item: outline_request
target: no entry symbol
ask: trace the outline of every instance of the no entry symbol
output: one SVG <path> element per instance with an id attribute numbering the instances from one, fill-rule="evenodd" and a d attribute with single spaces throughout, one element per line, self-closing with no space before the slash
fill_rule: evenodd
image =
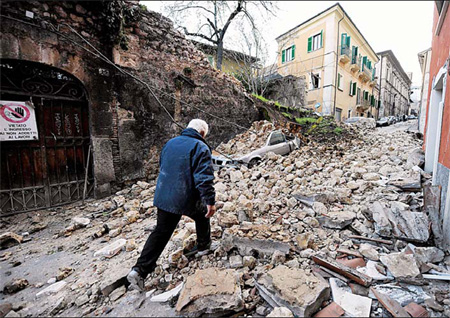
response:
<path id="1" fill-rule="evenodd" d="M 30 117 L 30 112 L 28 108 L 24 106 L 20 105 L 8 104 L 1 104 L 0 107 L 0 115 L 7 121 L 13 123 L 22 123 L 27 121 Z"/>

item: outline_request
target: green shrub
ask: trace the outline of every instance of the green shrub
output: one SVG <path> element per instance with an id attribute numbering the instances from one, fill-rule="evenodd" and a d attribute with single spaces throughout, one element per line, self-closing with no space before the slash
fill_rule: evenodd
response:
<path id="1" fill-rule="evenodd" d="M 304 117 L 302 118 L 295 118 L 295 120 L 298 124 L 302 125 L 309 124 L 313 124 L 317 122 L 317 119 L 315 118 L 308 117 Z"/>
<path id="2" fill-rule="evenodd" d="M 334 129 L 334 133 L 338 135 L 342 133 L 343 131 L 344 130 L 340 127 L 337 127 Z"/>
<path id="3" fill-rule="evenodd" d="M 282 114 L 283 116 L 288 118 L 291 119 L 292 119 L 293 116 L 291 116 L 293 115 L 285 112 L 282 112 Z"/>

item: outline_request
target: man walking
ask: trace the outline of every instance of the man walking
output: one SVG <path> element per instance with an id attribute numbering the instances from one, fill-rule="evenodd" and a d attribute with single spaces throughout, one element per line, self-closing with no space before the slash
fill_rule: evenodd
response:
<path id="1" fill-rule="evenodd" d="M 204 253 L 211 247 L 210 226 L 210 219 L 216 211 L 215 204 L 215 192 L 213 183 L 214 177 L 211 158 L 211 151 L 204 139 L 208 132 L 208 126 L 205 121 L 198 119 L 192 119 L 187 128 L 182 131 L 181 135 L 168 141 L 162 150 L 160 160 L 160 170 L 154 197 L 154 204 L 157 208 L 157 223 L 156 227 L 147 240 L 139 258 L 127 277 L 128 281 L 136 289 L 144 291 L 144 280 L 156 267 L 156 262 L 170 239 L 182 215 L 187 215 L 195 221 L 197 238 L 197 246 L 187 254 Z"/>

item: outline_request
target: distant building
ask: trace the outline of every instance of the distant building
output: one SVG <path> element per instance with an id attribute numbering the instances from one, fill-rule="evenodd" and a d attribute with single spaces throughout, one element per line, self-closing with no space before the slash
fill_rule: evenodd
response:
<path id="1" fill-rule="evenodd" d="M 418 57 L 421 69 L 422 77 L 422 83 L 421 88 L 419 109 L 418 116 L 419 117 L 418 124 L 418 129 L 423 135 L 425 127 L 426 111 L 428 97 L 428 93 L 430 70 L 430 65 L 432 52 L 431 48 L 418 53 Z"/>
<path id="2" fill-rule="evenodd" d="M 224 49 L 223 52 L 222 71 L 231 74 L 235 74 L 241 72 L 245 68 L 258 69 L 260 65 L 257 65 L 258 59 L 255 57 L 234 50 Z M 206 55 L 211 66 L 216 67 L 216 62 L 217 50 L 216 46 L 192 40 L 193 44 L 201 51 Z"/>
<path id="3" fill-rule="evenodd" d="M 432 172 L 432 186 L 436 186 L 436 190 L 440 192 L 440 213 L 436 213 L 436 217 L 440 220 L 432 225 L 433 230 L 437 246 L 450 251 L 450 16 L 449 1 L 435 1 L 432 34 L 432 53 L 430 65 L 430 79 L 428 89 L 429 98 L 427 103 L 426 112 L 426 120 L 424 140 L 425 158 L 425 172 Z"/>
<path id="4" fill-rule="evenodd" d="M 378 78 L 380 89 L 380 102 L 379 117 L 409 115 L 410 99 L 411 79 L 401 66 L 400 63 L 391 50 L 381 52 L 377 53 L 380 59 L 380 60 L 376 65 L 376 77 Z"/>
<path id="5" fill-rule="evenodd" d="M 376 117 L 378 99 L 378 93 L 374 93 L 377 82 L 375 78 L 374 67 L 378 60 L 378 56 L 340 4 L 337 3 L 276 38 L 278 45 L 278 52 L 279 56 L 277 64 L 278 73 L 283 75 L 305 76 L 309 87 L 307 97 L 307 107 L 316 109 L 326 115 L 334 115 L 339 121 L 354 116 Z"/>
<path id="6" fill-rule="evenodd" d="M 410 99 L 411 101 L 409 113 L 411 115 L 416 115 L 416 117 L 419 113 L 420 104 L 422 87 L 421 85 L 413 85 L 415 86 L 411 86 L 411 92 Z"/>

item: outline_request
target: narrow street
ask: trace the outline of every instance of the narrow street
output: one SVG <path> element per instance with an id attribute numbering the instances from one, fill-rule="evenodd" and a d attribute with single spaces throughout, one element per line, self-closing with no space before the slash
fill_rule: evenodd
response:
<path id="1" fill-rule="evenodd" d="M 287 268 L 304 276 L 301 280 L 310 281 L 314 265 L 313 256 L 335 258 L 347 249 L 350 255 L 362 253 L 361 267 L 380 259 L 392 273 L 371 285 L 378 290 L 385 290 L 390 285 L 381 283 L 402 278 L 396 271 L 405 271 L 411 281 L 419 273 L 407 274 L 413 264 L 397 263 L 394 268 L 382 258 L 403 251 L 408 243 L 387 235 L 396 244 L 390 245 L 362 241 L 351 236 L 356 234 L 375 239 L 387 230 L 375 214 L 380 204 L 386 208 L 415 211 L 402 213 L 418 213 L 423 205 L 422 190 L 404 192 L 393 183 L 413 177 L 414 163 L 409 155 L 422 144 L 407 129 L 414 126 L 415 122 L 402 122 L 389 127 L 362 131 L 351 140 L 343 140 L 335 146 L 307 145 L 285 157 L 271 154 L 259 165 L 251 169 L 242 166 L 239 170 L 224 168 L 216 172 L 216 186 L 219 211 L 212 219 L 212 236 L 220 245 L 211 255 L 187 259 L 182 254 L 182 248 L 195 243 L 195 226 L 189 218 L 183 218 L 159 262 L 160 266 L 147 280 L 147 290 L 155 290 L 150 297 L 117 284 L 133 264 L 155 224 L 155 210 L 152 206 L 154 184 L 139 182 L 109 198 L 46 211 L 39 211 L 2 219 L 1 232 L 12 232 L 23 235 L 24 243 L 9 248 L 1 254 L 1 287 L 22 283 L 21 291 L 2 297 L 22 316 L 53 315 L 68 316 L 101 315 L 106 316 L 175 316 L 174 302 L 162 303 L 150 301 L 151 297 L 172 288 L 178 283 L 193 279 L 196 270 L 205 269 L 229 270 L 242 278 L 237 286 L 242 292 L 241 299 L 248 314 L 268 314 L 268 304 L 256 291 L 255 282 L 267 275 L 288 275 L 281 279 L 289 279 L 289 272 L 276 274 L 275 268 Z M 408 291 L 413 285 L 403 285 L 404 302 L 432 299 L 440 303 L 448 294 L 448 284 L 430 280 L 425 286 L 414 286 L 414 294 Z M 250 137 L 252 133 L 246 132 L 218 148 L 231 150 L 236 142 L 250 150 L 255 139 Z M 99 250 L 117 241 L 124 241 L 112 254 L 95 255 Z M 272 124 L 262 122 L 252 127 L 260 132 L 257 138 L 264 139 Z M 421 229 L 404 230 L 412 240 L 428 240 L 428 234 L 413 234 Z M 371 316 L 384 316 L 384 309 L 372 303 Z M 195 297 L 204 298 L 204 306 L 213 306 L 206 290 Z M 64 284 L 60 290 L 41 292 L 56 282 Z M 287 298 L 291 288 L 303 288 L 299 284 L 281 292 Z M 422 171 L 422 183 L 431 177 Z M 446 316 L 437 310 L 432 316 Z M 366 269 L 366 275 L 376 275 Z M 431 265 L 438 271 L 440 265 Z"/>

